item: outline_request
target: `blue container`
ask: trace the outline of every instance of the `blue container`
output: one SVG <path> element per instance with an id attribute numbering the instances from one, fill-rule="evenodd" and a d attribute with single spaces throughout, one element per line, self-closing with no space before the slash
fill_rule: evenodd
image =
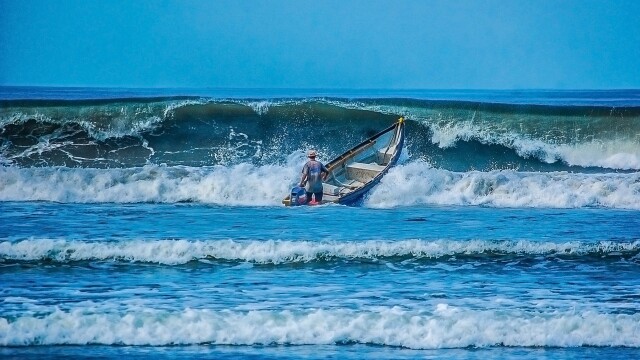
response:
<path id="1" fill-rule="evenodd" d="M 304 188 L 297 186 L 292 189 L 290 198 L 291 200 L 291 206 L 303 205 L 307 203 L 308 200 L 306 196 L 306 192 Z"/>

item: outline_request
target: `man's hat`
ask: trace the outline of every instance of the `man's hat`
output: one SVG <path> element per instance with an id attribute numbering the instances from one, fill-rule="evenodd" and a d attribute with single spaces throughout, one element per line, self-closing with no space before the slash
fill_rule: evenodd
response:
<path id="1" fill-rule="evenodd" d="M 317 153 L 315 150 L 309 150 L 308 152 L 308 156 L 309 158 L 313 158 L 316 157 Z"/>

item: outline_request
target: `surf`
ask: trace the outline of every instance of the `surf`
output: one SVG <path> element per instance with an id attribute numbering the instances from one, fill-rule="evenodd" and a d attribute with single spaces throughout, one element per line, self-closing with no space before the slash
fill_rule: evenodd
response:
<path id="1" fill-rule="evenodd" d="M 280 206 L 282 195 L 288 193 L 291 185 L 299 181 L 299 172 L 304 160 L 304 152 L 291 153 L 283 164 L 258 166 L 246 163 L 230 166 L 191 167 L 147 165 L 142 167 L 106 169 L 58 167 L 35 167 L 23 168 L 12 166 L 0 167 L 0 201 L 48 201 L 64 203 L 188 203 L 230 206 Z M 429 163 L 418 161 L 407 161 L 390 170 L 380 182 L 364 199 L 362 206 L 372 208 L 384 208 L 445 205 L 466 206 L 483 206 L 501 208 L 585 208 L 640 209 L 640 173 L 597 173 L 593 174 L 562 172 L 522 172 L 511 170 L 456 172 L 435 168 Z"/>
<path id="2" fill-rule="evenodd" d="M 279 345 L 368 344 L 416 349 L 458 348 L 506 346 L 523 347 L 553 347 L 608 346 L 640 347 L 638 337 L 640 314 L 610 314 L 587 310 L 557 311 L 529 311 L 514 309 L 492 310 L 478 310 L 439 303 L 422 311 L 406 310 L 399 307 L 381 307 L 369 310 L 338 309 L 223 311 L 187 308 L 181 311 L 169 311 L 146 308 L 129 310 L 123 313 L 109 311 L 103 312 L 93 307 L 68 310 L 55 309 L 40 315 L 25 314 L 12 318 L 0 318 L 0 344 L 6 346 L 55 345 L 86 345 L 90 344 L 152 346 L 207 344 L 220 345 Z"/>
<path id="3" fill-rule="evenodd" d="M 61 264 L 98 261 L 116 261 L 120 263 L 153 263 L 172 266 L 198 262 L 206 264 L 241 264 L 245 263 L 281 265 L 308 264 L 345 261 L 355 263 L 373 261 L 387 261 L 400 266 L 408 261 L 448 263 L 455 259 L 462 261 L 472 259 L 477 262 L 492 263 L 496 261 L 535 260 L 539 262 L 554 259 L 566 259 L 586 263 L 609 261 L 638 262 L 640 258 L 640 241 L 615 242 L 609 241 L 586 242 L 582 241 L 546 242 L 523 240 L 516 241 L 492 240 L 384 240 L 343 241 L 339 242 L 298 240 L 249 240 L 245 241 L 229 240 L 201 241 L 173 240 L 138 240 L 107 242 L 55 239 L 24 239 L 26 240 L 0 242 L 0 259 L 4 262 L 49 262 Z"/>
<path id="4" fill-rule="evenodd" d="M 390 124 L 400 116 L 407 118 L 408 150 L 414 158 L 427 159 L 437 166 L 456 171 L 473 169 L 510 168 L 545 171 L 551 170 L 592 171 L 623 170 L 632 171 L 640 169 L 640 141 L 635 134 L 640 133 L 640 106 L 615 106 L 498 104 L 486 102 L 384 98 L 379 99 L 311 98 L 269 99 L 225 99 L 193 97 L 74 100 L 2 100 L 0 108 L 0 159 L 3 164 L 16 166 L 131 167 L 155 164 L 194 166 L 230 165 L 246 162 L 263 165 L 282 162 L 285 156 L 295 151 L 303 151 L 312 144 L 331 158 Z"/>

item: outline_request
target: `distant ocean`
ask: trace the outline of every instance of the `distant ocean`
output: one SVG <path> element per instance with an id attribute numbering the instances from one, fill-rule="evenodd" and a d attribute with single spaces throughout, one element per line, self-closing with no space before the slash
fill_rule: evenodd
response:
<path id="1" fill-rule="evenodd" d="M 404 358 L 541 359 L 640 358 L 640 91 L 447 91 L 200 89 L 132 89 L 0 87 L 0 358 L 192 358 L 311 359 Z M 400 161 L 357 206 L 283 207 L 280 201 L 299 180 L 306 149 L 315 148 L 324 163 L 402 117 L 406 117 L 406 143 Z"/>

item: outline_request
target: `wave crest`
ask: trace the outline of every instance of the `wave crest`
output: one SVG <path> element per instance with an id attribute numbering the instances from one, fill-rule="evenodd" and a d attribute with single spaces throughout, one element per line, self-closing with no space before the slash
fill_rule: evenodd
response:
<path id="1" fill-rule="evenodd" d="M 560 162 L 569 166 L 630 170 L 640 169 L 640 144 L 636 135 L 640 130 L 640 112 L 639 108 L 573 107 L 535 107 L 481 103 L 424 101 L 407 99 L 342 99 L 320 98 L 252 100 L 186 97 L 177 99 L 131 99 L 88 101 L 55 101 L 9 102 L 7 107 L 0 108 L 0 158 L 13 159 L 20 165 L 31 165 L 39 159 L 50 165 L 60 165 L 63 160 L 47 157 L 48 153 L 62 150 L 74 154 L 77 161 L 87 167 L 94 167 L 91 157 L 98 153 L 109 153 L 128 166 L 143 166 L 146 162 L 132 161 L 130 143 L 116 140 L 132 137 L 157 147 L 153 162 L 193 166 L 216 164 L 203 149 L 228 152 L 245 144 L 227 140 L 225 129 L 232 127 L 250 136 L 252 144 L 262 144 L 275 153 L 268 160 L 278 159 L 278 154 L 290 152 L 303 146 L 318 146 L 323 143 L 346 144 L 336 147 L 329 144 L 331 155 L 340 154 L 348 145 L 357 143 L 402 115 L 408 119 L 409 148 L 417 156 L 429 155 L 433 148 L 450 149 L 462 143 L 476 142 L 489 147 L 505 147 L 520 157 L 519 164 L 533 158 L 548 164 Z M 490 155 L 498 165 L 504 160 L 504 154 L 498 150 Z M 456 158 L 443 162 L 444 166 L 461 161 L 462 154 L 446 153 Z M 147 147 L 138 145 L 141 158 L 147 160 Z M 180 154 L 191 154 L 177 163 L 170 163 Z M 272 138 L 285 136 L 287 141 L 273 142 Z M 476 168 L 477 158 L 466 168 Z M 90 145 L 95 146 L 93 150 L 80 151 Z M 248 156 L 236 156 L 242 162 Z"/>
<path id="2" fill-rule="evenodd" d="M 423 349 L 505 346 L 534 347 L 624 346 L 640 348 L 640 315 L 606 314 L 589 311 L 579 312 L 528 312 L 516 310 L 490 310 L 480 311 L 437 304 L 435 308 L 425 311 L 407 311 L 397 307 L 380 309 L 375 311 L 359 311 L 338 309 L 297 311 L 285 310 L 239 312 L 226 310 L 187 309 L 177 312 L 148 309 L 121 314 L 115 313 L 97 313 L 84 309 L 68 311 L 56 310 L 44 316 L 24 315 L 11 320 L 0 316 L 0 345 L 7 346 L 104 344 L 109 345 L 151 345 L 155 346 L 201 344 L 230 345 L 274 345 L 341 344 L 357 343 Z"/>
<path id="3" fill-rule="evenodd" d="M 524 158 L 535 157 L 547 163 L 563 162 L 570 166 L 591 167 L 596 167 L 613 169 L 630 170 L 640 169 L 640 145 L 637 141 L 620 139 L 606 140 L 593 140 L 567 143 L 538 139 L 518 133 L 495 131 L 495 129 L 477 126 L 467 122 L 440 124 L 426 124 L 432 132 L 431 141 L 442 148 L 455 147 L 459 141 L 469 142 L 474 140 L 487 145 L 498 145 L 515 150 L 518 155 Z"/>
<path id="4" fill-rule="evenodd" d="M 380 208 L 419 205 L 476 205 L 500 207 L 572 208 L 591 207 L 600 207 L 630 209 L 640 209 L 640 173 L 620 174 L 582 174 L 562 172 L 545 173 L 520 172 L 507 170 L 486 172 L 474 171 L 462 173 L 432 168 L 427 162 L 411 162 L 391 169 L 365 201 L 366 206 Z"/>
<path id="5" fill-rule="evenodd" d="M 436 241 L 414 240 L 391 241 L 373 240 L 359 242 L 264 241 L 235 241 L 231 240 L 217 241 L 158 240 L 148 241 L 139 240 L 122 242 L 92 242 L 68 240 L 34 239 L 15 242 L 0 242 L 0 259 L 7 261 L 53 261 L 63 263 L 80 261 L 113 260 L 125 262 L 144 262 L 171 265 L 183 264 L 193 261 L 207 259 L 219 261 L 248 262 L 263 264 L 280 264 L 305 263 L 335 259 L 344 260 L 378 260 L 396 258 L 420 260 L 470 256 L 474 257 L 511 256 L 561 256 L 580 257 L 601 256 L 637 259 L 640 252 L 640 241 L 622 243 L 605 241 L 595 243 L 573 242 L 496 241 L 479 240 L 463 241 L 441 240 Z"/>
<path id="6" fill-rule="evenodd" d="M 291 185 L 297 182 L 304 155 L 300 150 L 289 155 L 286 164 L 258 166 L 246 163 L 230 166 L 196 167 L 171 167 L 150 165 L 138 168 L 110 169 L 0 167 L 0 201 L 50 201 L 72 203 L 165 203 L 191 202 L 235 206 L 280 206 L 282 198 L 289 192 Z M 365 199 L 363 206 L 377 208 L 423 205 L 447 205 L 525 208 L 572 208 L 597 207 L 640 210 L 640 173 L 618 174 L 585 174 L 561 172 L 544 173 L 534 172 L 520 172 L 508 170 L 483 172 L 455 172 L 432 168 L 428 163 L 416 161 L 393 167 Z"/>
<path id="7" fill-rule="evenodd" d="M 298 175 L 294 165 L 288 166 L 269 165 L 263 166 L 255 166 L 248 164 L 241 164 L 229 167 L 219 166 L 201 168 L 185 167 L 146 166 L 139 168 L 110 169 L 46 168 L 24 168 L 8 167 L 0 168 L 0 201 L 49 201 L 75 203 L 166 203 L 195 202 L 212 204 L 265 206 L 279 204 L 282 199 L 290 190 L 289 185 L 297 180 Z M 290 161 L 294 162 L 302 154 L 293 154 Z"/>

